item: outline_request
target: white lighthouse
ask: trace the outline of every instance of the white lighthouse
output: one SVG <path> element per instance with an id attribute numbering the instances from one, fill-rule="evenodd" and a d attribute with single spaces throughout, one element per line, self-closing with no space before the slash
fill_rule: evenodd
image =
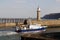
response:
<path id="1" fill-rule="evenodd" d="M 40 20 L 40 10 L 41 10 L 38 6 L 37 11 L 37 20 Z"/>

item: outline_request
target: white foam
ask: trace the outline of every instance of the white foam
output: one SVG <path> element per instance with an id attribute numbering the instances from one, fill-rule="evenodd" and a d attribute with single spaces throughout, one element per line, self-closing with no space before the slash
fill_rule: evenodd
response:
<path id="1" fill-rule="evenodd" d="M 16 32 L 10 31 L 0 31 L 0 36 L 4 36 L 9 35 L 18 34 Z"/>

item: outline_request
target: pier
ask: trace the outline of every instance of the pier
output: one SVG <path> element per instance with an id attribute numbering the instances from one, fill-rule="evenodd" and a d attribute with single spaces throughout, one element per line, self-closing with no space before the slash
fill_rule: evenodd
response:
<path id="1" fill-rule="evenodd" d="M 17 18 L 19 19 L 15 18 L 16 19 L 12 18 L 8 19 L 9 18 L 0 18 L 0 26 L 16 26 L 16 22 L 17 22 L 19 27 L 21 24 L 24 25 L 24 20 L 26 19 L 21 19 Z M 32 19 L 31 24 L 37 23 L 43 25 L 50 26 L 48 27 L 55 26 L 60 26 L 60 20 L 43 20 L 43 19 L 39 21 L 35 20 L 33 20 Z"/>
<path id="2" fill-rule="evenodd" d="M 18 23 L 18 26 L 24 25 L 24 20 L 26 19 L 14 18 L 9 18 L 11 19 L 7 18 L 0 18 L 0 27 L 4 26 L 8 26 L 11 27 L 12 26 L 16 26 L 16 23 Z M 40 20 L 36 21 L 38 20 L 31 20 L 31 24 L 33 24 L 37 23 L 43 25 L 45 25 L 50 27 L 53 26 L 51 27 L 57 26 L 55 27 L 60 26 L 60 20 L 59 19 L 53 20 L 42 20 L 44 19 Z"/>

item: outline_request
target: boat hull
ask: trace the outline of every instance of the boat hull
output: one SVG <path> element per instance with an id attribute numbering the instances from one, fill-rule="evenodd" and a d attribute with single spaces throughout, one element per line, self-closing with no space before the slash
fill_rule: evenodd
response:
<path id="1" fill-rule="evenodd" d="M 16 32 L 25 33 L 32 33 L 41 32 L 46 31 L 46 28 L 40 28 L 36 29 L 32 29 L 22 30 L 16 30 Z"/>

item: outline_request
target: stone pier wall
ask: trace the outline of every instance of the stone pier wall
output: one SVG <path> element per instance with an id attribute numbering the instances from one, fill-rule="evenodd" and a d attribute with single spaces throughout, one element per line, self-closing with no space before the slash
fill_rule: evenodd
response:
<path id="1" fill-rule="evenodd" d="M 36 21 L 38 20 L 35 20 L 31 21 L 31 24 L 36 24 L 37 23 L 42 25 L 53 26 L 60 26 L 60 20 L 44 20 Z M 16 23 L 10 22 L 12 23 L 8 22 L 10 23 L 0 23 L 0 27 L 4 26 L 5 27 L 15 27 L 16 25 Z M 18 25 L 19 26 L 24 25 L 23 22 L 19 22 Z"/>
<path id="2" fill-rule="evenodd" d="M 49 26 L 60 26 L 60 20 L 42 20 L 38 21 L 34 20 L 36 21 L 32 21 L 32 24 L 36 23 Z"/>

